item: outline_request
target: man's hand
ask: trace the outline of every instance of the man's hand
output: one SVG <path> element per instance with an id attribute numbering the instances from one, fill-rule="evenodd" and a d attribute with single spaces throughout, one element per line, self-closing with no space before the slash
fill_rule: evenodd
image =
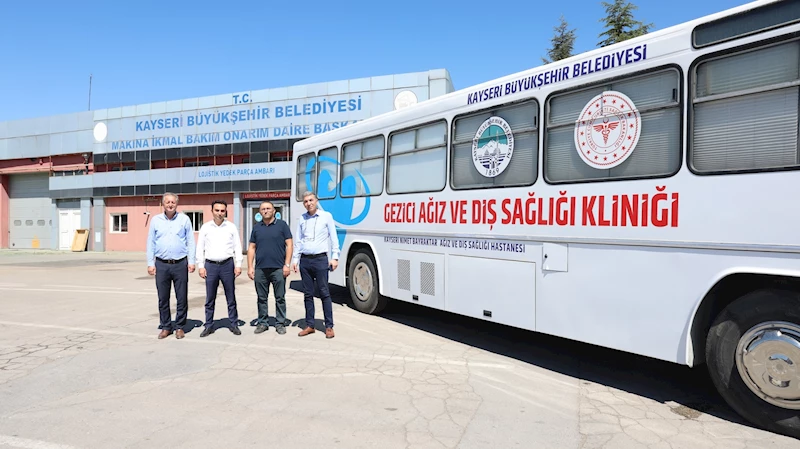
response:
<path id="1" fill-rule="evenodd" d="M 338 265 L 338 261 L 336 260 L 331 260 L 329 264 L 332 268 L 332 271 L 334 271 L 337 269 Z"/>
<path id="2" fill-rule="evenodd" d="M 250 267 L 248 269 L 248 277 L 252 280 L 254 280 L 255 272 L 254 268 Z"/>
<path id="3" fill-rule="evenodd" d="M 147 269 L 148 274 L 152 276 L 156 274 L 156 268 L 153 266 L 148 266 Z"/>
<path id="4" fill-rule="evenodd" d="M 191 264 L 189 265 L 188 266 L 188 271 L 189 273 L 193 273 L 195 270 L 195 265 Z"/>
<path id="5" fill-rule="evenodd" d="M 290 269 L 288 266 L 284 265 L 283 270 L 283 275 L 285 278 L 289 276 L 290 274 Z"/>
<path id="6" fill-rule="evenodd" d="M 199 276 L 204 279 L 206 279 L 207 275 L 207 271 L 205 268 L 201 268 L 199 271 Z"/>
<path id="7" fill-rule="evenodd" d="M 296 263 L 292 265 L 292 270 L 296 273 L 298 272 L 298 268 L 297 263 Z"/>
<path id="8" fill-rule="evenodd" d="M 234 274 L 235 278 L 237 278 L 241 275 L 242 271 L 243 270 L 239 267 L 236 267 L 234 270 Z"/>

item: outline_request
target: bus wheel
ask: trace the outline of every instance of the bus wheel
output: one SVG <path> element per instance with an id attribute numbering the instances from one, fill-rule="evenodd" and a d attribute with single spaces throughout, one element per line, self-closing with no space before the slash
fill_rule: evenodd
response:
<path id="1" fill-rule="evenodd" d="M 791 291 L 768 289 L 749 293 L 731 303 L 716 318 L 707 336 L 706 359 L 710 376 L 721 395 L 730 406 L 743 417 L 762 428 L 800 439 L 800 294 Z"/>
<path id="2" fill-rule="evenodd" d="M 354 255 L 349 264 L 349 288 L 352 301 L 356 309 L 363 313 L 372 314 L 377 314 L 386 306 L 387 299 L 379 294 L 378 274 L 373 260 L 370 254 L 365 251 L 359 251 Z"/>

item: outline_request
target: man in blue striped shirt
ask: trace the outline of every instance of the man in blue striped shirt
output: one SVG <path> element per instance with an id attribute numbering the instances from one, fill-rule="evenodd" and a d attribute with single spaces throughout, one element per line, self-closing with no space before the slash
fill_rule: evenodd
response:
<path id="1" fill-rule="evenodd" d="M 304 300 L 306 312 L 306 326 L 298 335 L 302 337 L 315 332 L 314 323 L 314 286 L 316 281 L 321 296 L 323 308 L 326 338 L 334 338 L 333 324 L 332 303 L 328 285 L 328 273 L 335 270 L 338 266 L 340 251 L 337 235 L 333 218 L 329 212 L 318 209 L 318 200 L 315 194 L 311 192 L 304 192 L 303 197 L 303 203 L 307 210 L 299 221 L 295 238 L 296 244 L 293 259 L 293 268 L 296 273 L 299 265 L 304 293 Z M 328 260 L 328 250 L 331 250 L 331 261 Z"/>
<path id="2" fill-rule="evenodd" d="M 147 256 L 148 274 L 155 277 L 158 294 L 158 304 L 160 319 L 158 339 L 164 339 L 175 330 L 176 338 L 181 339 L 185 334 L 183 328 L 187 323 L 188 303 L 188 274 L 195 271 L 196 246 L 192 224 L 187 215 L 177 212 L 178 196 L 172 193 L 165 193 L 162 198 L 164 213 L 154 216 L 150 223 L 147 245 Z M 175 322 L 171 322 L 170 295 L 173 284 L 177 302 Z"/>

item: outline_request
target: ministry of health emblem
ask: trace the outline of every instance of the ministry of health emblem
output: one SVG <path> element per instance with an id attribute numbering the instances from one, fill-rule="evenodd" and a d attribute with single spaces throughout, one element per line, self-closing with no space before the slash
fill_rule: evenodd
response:
<path id="1" fill-rule="evenodd" d="M 582 159 L 588 165 L 597 169 L 607 169 L 615 167 L 624 162 L 632 153 L 638 142 L 641 132 L 641 121 L 639 113 L 634 104 L 624 93 L 613 91 L 605 91 L 592 99 L 583 109 L 575 126 L 575 140 L 576 148 Z"/>

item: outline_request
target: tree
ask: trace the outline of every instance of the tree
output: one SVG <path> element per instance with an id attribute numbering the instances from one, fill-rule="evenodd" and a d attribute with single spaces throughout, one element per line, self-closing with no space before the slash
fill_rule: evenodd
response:
<path id="1" fill-rule="evenodd" d="M 554 28 L 555 35 L 551 38 L 551 47 L 547 52 L 547 54 L 550 59 L 542 58 L 543 63 L 545 64 L 567 58 L 571 56 L 573 50 L 576 37 L 575 33 L 577 29 L 568 30 L 568 24 L 562 15 L 560 18 L 560 25 Z"/>
<path id="2" fill-rule="evenodd" d="M 639 8 L 626 0 L 614 0 L 614 3 L 601 2 L 605 9 L 607 16 L 600 20 L 604 25 L 606 30 L 598 36 L 602 38 L 605 36 L 604 40 L 598 43 L 598 47 L 604 47 L 610 45 L 643 35 L 649 32 L 653 25 L 634 20 L 633 15 L 633 11 Z"/>

